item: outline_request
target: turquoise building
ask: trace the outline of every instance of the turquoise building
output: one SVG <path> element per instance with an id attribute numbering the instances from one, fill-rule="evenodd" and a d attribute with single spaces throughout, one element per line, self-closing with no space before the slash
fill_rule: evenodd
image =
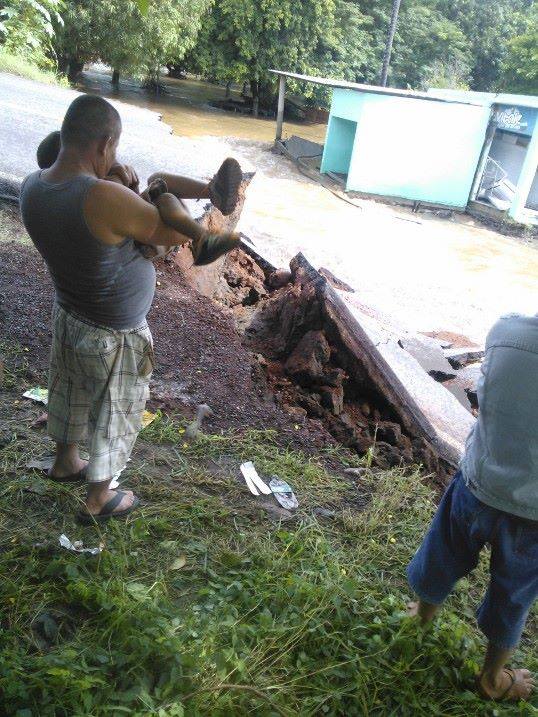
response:
<path id="1" fill-rule="evenodd" d="M 487 205 L 492 212 L 506 213 L 518 221 L 533 223 L 538 219 L 538 182 L 536 175 L 538 160 L 538 98 L 519 95 L 494 94 L 432 89 L 427 92 L 416 92 L 365 85 L 275 71 L 280 76 L 279 109 L 277 120 L 277 141 L 281 142 L 286 77 L 331 87 L 333 92 L 320 172 L 338 175 L 347 190 L 382 197 L 387 197 L 465 210 L 470 202 Z"/>

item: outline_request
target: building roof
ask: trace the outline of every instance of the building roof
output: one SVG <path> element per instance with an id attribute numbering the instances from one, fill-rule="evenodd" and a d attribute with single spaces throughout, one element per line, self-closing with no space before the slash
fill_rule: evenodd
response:
<path id="1" fill-rule="evenodd" d="M 270 73 L 280 76 L 288 77 L 297 81 L 308 82 L 333 88 L 348 89 L 360 92 L 397 96 L 436 101 L 474 105 L 484 105 L 484 101 L 476 101 L 472 98 L 442 96 L 440 95 L 417 91 L 408 90 L 349 82 L 349 81 L 305 75 L 285 71 L 269 69 Z"/>
<path id="2" fill-rule="evenodd" d="M 533 108 L 538 108 L 538 96 L 506 93 L 491 93 L 449 89 L 432 88 L 427 91 L 430 95 L 443 98 L 451 98 L 456 99 L 464 96 L 468 97 L 477 103 L 481 103 L 486 106 L 490 106 L 494 104 L 509 105 L 515 105 Z"/>
<path id="3" fill-rule="evenodd" d="M 504 93 L 490 93 L 448 89 L 432 88 L 425 92 L 408 90 L 349 82 L 349 81 L 305 75 L 284 71 L 272 69 L 268 71 L 279 76 L 283 76 L 300 81 L 308 82 L 333 88 L 347 89 L 375 94 L 381 94 L 414 98 L 432 101 L 454 102 L 472 105 L 489 106 L 494 104 L 515 105 L 538 108 L 538 97 L 534 96 Z"/>

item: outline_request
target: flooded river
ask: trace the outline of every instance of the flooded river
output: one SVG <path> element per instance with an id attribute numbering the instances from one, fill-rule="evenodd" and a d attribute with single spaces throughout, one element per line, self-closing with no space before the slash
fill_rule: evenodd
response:
<path id="1" fill-rule="evenodd" d="M 121 80 L 119 91 L 113 91 L 110 82 L 110 73 L 100 69 L 93 68 L 83 74 L 81 88 L 156 111 L 162 114 L 164 122 L 172 127 L 176 135 L 191 137 L 205 136 L 232 137 L 249 140 L 273 141 L 275 136 L 275 119 L 259 119 L 213 108 L 209 102 L 225 99 L 225 87 L 191 79 L 181 80 L 166 77 L 162 79 L 168 93 L 157 97 L 153 97 L 132 80 Z M 326 125 L 294 122 L 285 122 L 284 133 L 288 136 L 296 134 L 316 142 L 324 143 Z M 238 92 L 233 92 L 234 98 L 239 99 Z"/>

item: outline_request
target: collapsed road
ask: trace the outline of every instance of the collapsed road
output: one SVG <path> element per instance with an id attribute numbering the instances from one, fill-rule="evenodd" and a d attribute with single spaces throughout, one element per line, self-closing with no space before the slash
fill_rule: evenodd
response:
<path id="1" fill-rule="evenodd" d="M 299 429 L 318 436 L 329 435 L 336 441 L 381 467 L 417 463 L 442 479 L 451 474 L 458 461 L 474 418 L 456 397 L 462 386 L 443 386 L 435 378 L 451 383 L 458 372 L 453 366 L 479 356 L 480 348 L 472 347 L 443 359 L 445 364 L 431 367 L 429 353 L 441 350 L 441 342 L 383 326 L 360 305 L 351 289 L 326 270 L 316 270 L 301 253 L 292 259 L 289 269 L 278 269 L 265 259 L 245 236 L 241 249 L 207 267 L 194 268 L 188 247 L 182 247 L 156 263 L 172 282 L 176 280 L 194 295 L 204 296 L 231 311 L 244 348 L 257 365 L 263 393 L 271 395 L 278 406 Z M 177 380 L 173 388 L 175 372 L 168 370 L 166 375 L 155 377 L 154 395 L 166 409 L 190 406 L 201 399 Z M 224 217 L 214 208 L 206 205 L 198 219 L 213 231 L 231 231 L 239 220 L 251 174 L 245 174 L 243 180 L 240 203 L 232 216 Z M 19 181 L 4 178 L 3 193 L 17 199 Z M 205 395 L 202 399 L 212 404 L 212 395 Z M 237 412 L 245 411 L 244 405 L 238 404 Z M 181 360 L 176 369 L 181 373 Z"/>
<path id="2" fill-rule="evenodd" d="M 327 271 L 316 271 L 300 253 L 291 262 L 289 271 L 275 268 L 245 239 L 241 250 L 237 250 L 203 278 L 185 273 L 185 281 L 193 281 L 207 295 L 231 308 L 243 337 L 243 342 L 255 355 L 278 402 L 296 421 L 321 423 L 338 442 L 362 455 L 368 454 L 375 465 L 386 467 L 400 464 L 421 463 L 426 470 L 442 478 L 451 474 L 462 453 L 466 437 L 474 422 L 474 417 L 447 388 L 433 378 L 412 353 L 402 346 L 413 343 L 415 355 L 418 345 L 441 347 L 441 342 L 427 337 L 414 337 L 402 331 L 403 342 L 393 330 L 389 331 L 350 300 L 353 294 Z M 456 373 L 446 358 L 447 376 L 452 379 Z"/>

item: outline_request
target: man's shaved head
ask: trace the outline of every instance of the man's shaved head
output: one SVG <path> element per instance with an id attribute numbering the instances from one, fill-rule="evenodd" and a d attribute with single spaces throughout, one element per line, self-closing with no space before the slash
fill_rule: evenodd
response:
<path id="1" fill-rule="evenodd" d="M 86 94 L 78 97 L 71 103 L 65 115 L 61 129 L 61 141 L 64 146 L 75 146 L 84 149 L 94 142 L 109 137 L 115 140 L 119 138 L 121 131 L 121 121 L 119 113 L 109 102 L 99 96 Z"/>

